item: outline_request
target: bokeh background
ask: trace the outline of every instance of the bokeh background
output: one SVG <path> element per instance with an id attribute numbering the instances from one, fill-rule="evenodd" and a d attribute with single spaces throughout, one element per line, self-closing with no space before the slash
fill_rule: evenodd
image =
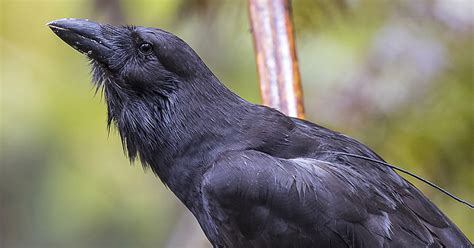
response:
<path id="1" fill-rule="evenodd" d="M 44 25 L 49 21 L 65 17 L 87 18 L 103 22 L 160 27 L 173 32 L 188 42 L 226 85 L 250 102 L 259 102 L 259 92 L 246 1 L 240 0 L 160 0 L 156 1 L 80 0 L 0 0 L 0 60 L 1 100 L 0 125 L 1 129 L 0 200 L 0 248 L 43 247 L 190 247 L 207 246 L 192 218 L 183 217 L 184 209 L 151 171 L 144 171 L 138 163 L 131 167 L 123 154 L 119 138 L 113 130 L 109 135 L 106 128 L 104 101 L 100 95 L 94 96 L 87 60 L 64 43 Z M 338 0 L 293 0 L 298 55 L 300 63 L 308 119 L 354 137 L 371 147 L 388 161 L 427 178 L 469 201 L 474 202 L 473 146 L 474 114 L 473 88 L 474 80 L 474 2 L 470 0 L 400 0 L 396 1 Z M 470 239 L 474 241 L 474 215 L 473 211 L 421 183 L 413 182 L 456 223 Z"/>

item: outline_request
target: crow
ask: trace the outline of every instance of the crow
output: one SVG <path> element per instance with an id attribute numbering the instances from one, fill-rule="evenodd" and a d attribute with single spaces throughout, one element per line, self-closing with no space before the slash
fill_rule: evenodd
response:
<path id="1" fill-rule="evenodd" d="M 349 137 L 304 120 L 289 117 L 274 109 L 250 103 L 233 93 L 221 83 L 190 46 L 174 35 L 161 29 L 136 26 L 116 26 L 79 19 L 61 19 L 47 23 L 51 30 L 68 44 L 91 59 L 93 79 L 97 87 L 103 91 L 107 105 L 108 126 L 115 126 L 119 132 L 126 154 L 132 162 L 138 158 L 145 167 L 149 167 L 194 215 L 213 247 L 470 247 L 471 242 L 427 197 L 391 169 L 378 163 L 382 158 L 363 144 Z"/>

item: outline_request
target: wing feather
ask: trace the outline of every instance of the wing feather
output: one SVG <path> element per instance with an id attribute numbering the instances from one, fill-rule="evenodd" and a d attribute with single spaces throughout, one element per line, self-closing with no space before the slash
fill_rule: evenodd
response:
<path id="1" fill-rule="evenodd" d="M 375 202 L 371 198 L 369 183 L 353 183 L 360 181 L 357 173 L 347 174 L 347 167 L 315 159 L 306 158 L 290 159 L 283 159 L 272 157 L 258 151 L 246 151 L 240 153 L 228 154 L 215 163 L 212 169 L 206 173 L 203 188 L 204 195 L 214 213 L 221 211 L 220 215 L 230 215 L 230 221 L 223 222 L 217 219 L 213 220 L 220 230 L 240 230 L 241 236 L 239 240 L 228 240 L 223 243 L 244 243 L 248 246 L 259 245 L 255 237 L 261 237 L 271 243 L 272 247 L 278 247 L 288 240 L 292 240 L 301 245 L 327 242 L 327 247 L 336 243 L 347 244 L 370 245 L 381 248 L 386 239 L 390 239 L 390 221 L 386 212 L 380 211 L 371 214 L 366 209 L 378 209 L 374 206 L 370 207 L 366 205 L 385 205 L 380 209 L 388 209 L 395 210 L 393 206 L 381 202 Z M 244 242 L 249 239 L 250 244 Z"/>

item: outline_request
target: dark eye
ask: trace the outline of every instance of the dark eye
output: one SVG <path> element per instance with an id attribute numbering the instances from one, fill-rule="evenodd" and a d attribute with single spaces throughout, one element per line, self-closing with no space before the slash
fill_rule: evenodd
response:
<path id="1" fill-rule="evenodd" d="M 140 52 L 146 55 L 151 53 L 153 50 L 153 48 L 151 44 L 149 43 L 142 43 L 141 45 L 140 43 L 139 50 Z"/>

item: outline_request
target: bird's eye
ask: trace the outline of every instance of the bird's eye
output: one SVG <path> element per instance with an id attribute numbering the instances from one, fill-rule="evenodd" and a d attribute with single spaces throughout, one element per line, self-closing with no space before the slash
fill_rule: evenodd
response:
<path id="1" fill-rule="evenodd" d="M 139 50 L 140 52 L 146 55 L 151 53 L 153 49 L 152 45 L 149 43 L 142 43 L 141 45 L 140 43 Z"/>

